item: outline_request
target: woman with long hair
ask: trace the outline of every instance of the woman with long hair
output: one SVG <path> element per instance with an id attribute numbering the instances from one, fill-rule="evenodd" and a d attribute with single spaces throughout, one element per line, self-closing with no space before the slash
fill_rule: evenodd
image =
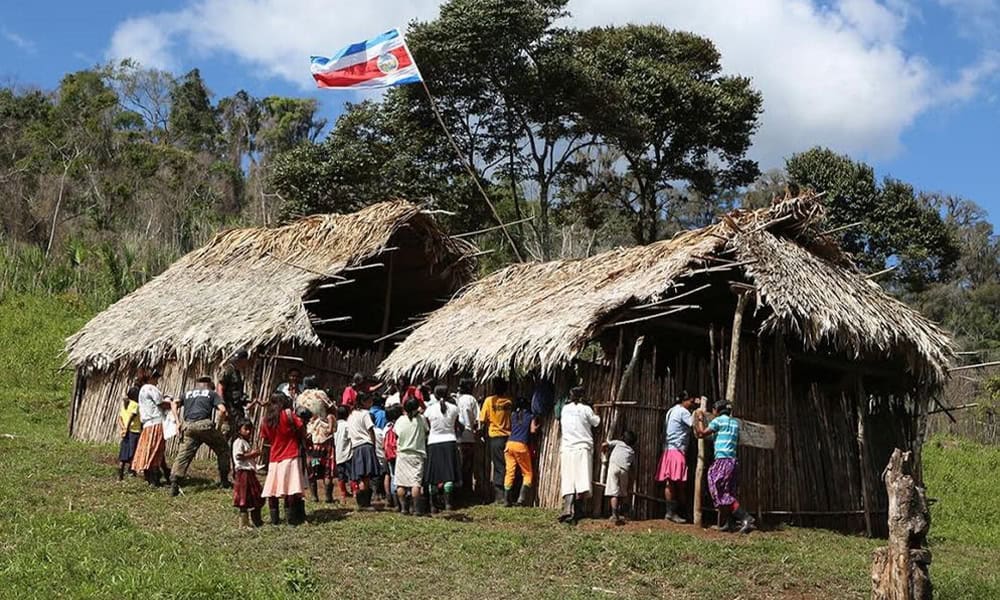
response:
<path id="1" fill-rule="evenodd" d="M 425 486 L 431 497 L 430 505 L 432 513 L 439 511 L 434 497 L 443 492 L 445 509 L 453 511 L 453 489 L 462 485 L 462 472 L 458 449 L 456 431 L 460 411 L 445 385 L 437 385 L 433 391 L 437 401 L 429 405 L 424 414 L 429 423 L 429 433 L 427 443 L 427 461 L 425 479 Z"/>
<path id="2" fill-rule="evenodd" d="M 264 422 L 261 431 L 262 440 L 270 444 L 268 471 L 264 484 L 262 496 L 267 499 L 271 525 L 279 524 L 279 499 L 284 499 L 288 525 L 299 525 L 305 521 L 304 493 L 306 480 L 300 451 L 304 433 L 304 423 L 292 410 L 292 399 L 282 393 L 276 391 L 271 396 L 265 411 Z"/>

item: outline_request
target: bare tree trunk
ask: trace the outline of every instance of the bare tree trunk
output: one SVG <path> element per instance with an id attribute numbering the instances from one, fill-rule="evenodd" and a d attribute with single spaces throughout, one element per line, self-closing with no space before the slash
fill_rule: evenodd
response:
<path id="1" fill-rule="evenodd" d="M 914 477 L 913 453 L 895 449 L 883 475 L 889 498 L 889 547 L 877 549 L 874 553 L 871 575 L 873 600 L 930 600 L 932 596 L 932 587 L 929 576 L 931 553 L 925 546 L 930 523 L 930 516 L 924 489 L 918 486 Z"/>
<path id="2" fill-rule="evenodd" d="M 72 161 L 70 161 L 64 164 L 64 170 L 61 176 L 60 181 L 59 191 L 56 204 L 53 212 L 52 221 L 49 238 L 46 248 L 45 257 L 49 257 L 53 243 L 64 194 L 65 183 Z"/>

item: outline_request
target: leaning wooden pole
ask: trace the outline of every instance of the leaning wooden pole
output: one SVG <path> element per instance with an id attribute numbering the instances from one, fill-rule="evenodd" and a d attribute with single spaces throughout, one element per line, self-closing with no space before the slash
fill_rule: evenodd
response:
<path id="1" fill-rule="evenodd" d="M 932 587 L 929 575 L 931 553 L 925 546 L 930 523 L 930 516 L 924 489 L 917 484 L 914 471 L 915 465 L 913 453 L 895 449 L 883 476 L 889 499 L 889 538 L 887 547 L 875 549 L 871 574 L 873 600 L 930 600 L 932 596 Z"/>
<path id="2" fill-rule="evenodd" d="M 743 314 L 747 304 L 750 292 L 740 288 L 736 289 L 737 299 L 731 335 L 731 341 L 725 398 L 731 405 L 735 405 L 735 397 Z M 697 526 L 703 526 L 703 482 L 705 477 L 707 444 L 705 439 L 699 439 L 698 446 L 698 456 L 696 468 L 693 504 L 693 523 Z M 703 411 L 707 410 L 704 396 L 699 403 L 699 408 Z M 710 340 L 714 356 L 714 335 L 710 334 Z"/>

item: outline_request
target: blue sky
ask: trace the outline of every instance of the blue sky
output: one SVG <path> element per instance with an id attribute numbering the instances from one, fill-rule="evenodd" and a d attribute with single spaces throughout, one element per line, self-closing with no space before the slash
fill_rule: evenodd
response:
<path id="1" fill-rule="evenodd" d="M 903 179 L 922 189 L 962 195 L 986 207 L 994 223 L 1000 225 L 1000 193 L 992 175 L 1000 132 L 1000 0 L 615 0 L 570 0 L 571 25 L 584 26 L 630 22 L 656 22 L 706 35 L 719 45 L 726 70 L 751 76 L 765 97 L 765 112 L 752 155 L 766 168 L 778 166 L 787 154 L 821 143 L 875 165 L 879 173 Z M 67 73 L 117 56 L 132 55 L 146 64 L 182 72 L 198 66 L 217 97 L 244 89 L 256 95 L 278 94 L 319 98 L 325 116 L 334 117 L 351 94 L 313 90 L 308 71 L 308 55 L 324 53 L 416 18 L 434 18 L 437 0 L 395 0 L 381 4 L 341 0 L 172 0 L 76 2 L 49 0 L 0 7 L 0 81 L 51 88 Z"/>

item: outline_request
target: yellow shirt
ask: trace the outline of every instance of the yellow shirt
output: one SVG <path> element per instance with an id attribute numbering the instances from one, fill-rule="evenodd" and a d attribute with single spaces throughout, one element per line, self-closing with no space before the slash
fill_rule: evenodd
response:
<path id="1" fill-rule="evenodd" d="M 130 400 L 127 406 L 121 409 L 119 413 L 119 426 L 122 437 L 124 437 L 127 426 L 128 432 L 137 433 L 141 433 L 142 429 L 141 421 L 138 416 L 138 404 L 135 400 Z"/>
<path id="2" fill-rule="evenodd" d="M 511 398 L 502 396 L 490 396 L 485 399 L 480 412 L 479 420 L 484 423 L 488 423 L 488 437 L 508 437 L 511 432 L 511 415 L 513 407 L 513 401 Z"/>

